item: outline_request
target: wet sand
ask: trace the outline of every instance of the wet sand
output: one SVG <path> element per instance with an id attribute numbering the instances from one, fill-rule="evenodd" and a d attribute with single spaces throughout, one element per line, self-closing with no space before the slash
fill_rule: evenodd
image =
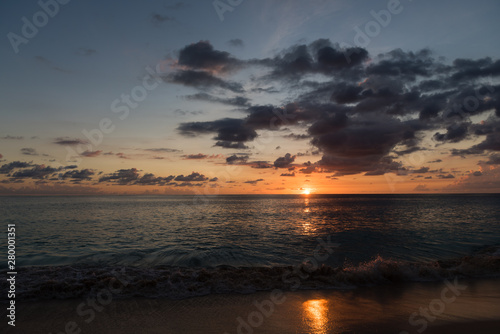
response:
<path id="1" fill-rule="evenodd" d="M 7 333 L 97 333 L 101 334 L 122 333 L 221 333 L 314 333 L 318 334 L 339 333 L 497 333 L 500 327 L 500 279 L 422 283 L 359 288 L 351 290 L 296 291 L 292 292 L 270 291 L 246 295 L 213 295 L 182 300 L 148 299 L 141 298 L 122 300 L 107 299 L 103 298 L 99 301 L 81 299 L 28 302 L 17 301 L 17 316 L 15 328 L 8 326 Z M 6 318 L 4 310 L 1 315 L 4 322 L 0 327 L 5 328 Z"/>

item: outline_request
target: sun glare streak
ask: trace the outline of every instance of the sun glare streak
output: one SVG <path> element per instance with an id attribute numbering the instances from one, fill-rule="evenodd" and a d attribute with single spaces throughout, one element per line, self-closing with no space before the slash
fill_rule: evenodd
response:
<path id="1" fill-rule="evenodd" d="M 320 334 L 324 334 L 328 333 L 328 308 L 327 303 L 329 302 L 325 299 L 320 299 L 318 300 L 309 300 L 303 303 L 303 307 L 305 315 L 305 319 L 310 329 L 310 333 Z"/>

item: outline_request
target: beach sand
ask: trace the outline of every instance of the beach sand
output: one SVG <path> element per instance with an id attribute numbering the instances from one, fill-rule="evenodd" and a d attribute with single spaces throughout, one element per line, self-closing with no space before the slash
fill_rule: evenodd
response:
<path id="1" fill-rule="evenodd" d="M 84 299 L 25 302 L 18 301 L 16 325 L 15 329 L 9 326 L 6 333 L 97 333 L 101 334 L 116 333 L 130 334 L 145 333 L 246 333 L 404 333 L 498 333 L 500 329 L 500 280 L 496 279 L 458 281 L 458 285 L 452 282 L 417 283 L 359 288 L 351 290 L 314 290 L 261 292 L 245 295 L 212 295 L 181 300 L 151 299 L 138 298 L 122 300 L 102 298 L 93 308 L 92 302 Z M 411 324 L 409 319 L 413 312 L 417 312 Z M 6 319 L 4 311 L 2 318 Z"/>

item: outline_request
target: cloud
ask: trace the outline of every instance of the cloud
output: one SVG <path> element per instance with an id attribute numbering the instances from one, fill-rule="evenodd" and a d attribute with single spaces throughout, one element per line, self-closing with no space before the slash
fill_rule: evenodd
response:
<path id="1" fill-rule="evenodd" d="M 17 136 L 5 135 L 7 136 L 0 137 L 0 139 L 11 140 L 21 140 L 25 138 L 22 136 Z"/>
<path id="2" fill-rule="evenodd" d="M 244 43 L 241 39 L 235 38 L 237 39 L 232 39 L 227 42 L 228 45 L 234 47 L 244 47 Z"/>
<path id="3" fill-rule="evenodd" d="M 249 147 L 245 145 L 241 142 L 222 141 L 217 141 L 214 146 L 217 146 L 228 149 L 248 149 Z"/>
<path id="4" fill-rule="evenodd" d="M 158 153 L 179 153 L 183 151 L 181 150 L 169 148 L 148 148 L 142 150 L 147 151 Z"/>
<path id="5" fill-rule="evenodd" d="M 188 45 L 179 51 L 178 65 L 188 69 L 208 71 L 214 73 L 225 73 L 233 71 L 240 68 L 242 64 L 242 62 L 233 57 L 227 52 L 215 50 L 211 44 L 207 41 L 202 41 Z"/>
<path id="6" fill-rule="evenodd" d="M 54 144 L 63 145 L 70 145 L 70 146 L 82 144 L 88 144 L 88 141 L 76 138 L 60 137 L 59 137 L 55 139 Z"/>
<path id="7" fill-rule="evenodd" d="M 93 175 L 96 173 L 92 170 L 88 169 L 83 169 L 81 170 L 74 170 L 68 171 L 64 173 L 59 174 L 59 177 L 63 179 L 71 179 L 80 181 L 83 180 L 91 180 Z"/>
<path id="8" fill-rule="evenodd" d="M 493 154 L 489 156 L 489 160 L 485 162 L 485 164 L 492 165 L 500 165 L 500 154 Z"/>
<path id="9" fill-rule="evenodd" d="M 25 162 L 18 161 L 14 161 L 6 164 L 3 164 L 0 168 L 0 174 L 7 174 L 17 168 L 25 168 L 33 166 L 33 164 Z"/>
<path id="10" fill-rule="evenodd" d="M 421 167 L 421 168 L 414 170 L 411 171 L 412 173 L 417 174 L 423 174 L 429 172 L 430 167 Z"/>
<path id="11" fill-rule="evenodd" d="M 295 177 L 295 173 L 293 172 L 291 173 L 283 173 L 279 176 L 288 177 Z"/>
<path id="12" fill-rule="evenodd" d="M 186 99 L 191 100 L 195 100 L 204 101 L 229 105 L 241 107 L 249 106 L 249 99 L 245 97 L 241 96 L 237 96 L 229 98 L 221 98 L 205 93 L 196 93 L 198 94 L 189 95 L 185 96 Z"/>
<path id="13" fill-rule="evenodd" d="M 480 161 L 479 165 L 481 170 L 475 172 L 471 172 L 459 178 L 454 180 L 454 182 L 443 189 L 445 191 L 472 192 L 476 193 L 485 192 L 489 192 L 498 193 L 498 189 L 500 188 L 500 166 L 496 165 L 489 165 Z"/>
<path id="14" fill-rule="evenodd" d="M 185 155 L 181 156 L 184 157 L 186 159 L 204 159 L 208 157 L 209 156 L 201 153 L 197 154 Z"/>
<path id="15" fill-rule="evenodd" d="M 451 125 L 447 128 L 447 132 L 444 134 L 442 134 L 438 132 L 434 135 L 434 139 L 438 141 L 445 141 L 454 143 L 462 140 L 467 136 L 468 130 L 468 124 L 464 123 L 460 124 L 455 124 Z"/>
<path id="16" fill-rule="evenodd" d="M 330 170 L 337 176 L 363 173 L 367 175 L 412 172 L 411 166 L 406 166 L 398 157 L 428 149 L 430 136 L 439 145 L 461 144 L 451 148 L 452 155 L 486 154 L 500 151 L 500 85 L 485 84 L 486 77 L 499 75 L 500 61 L 487 58 L 477 60 L 457 59 L 451 65 L 427 49 L 416 51 L 404 51 L 398 49 L 372 56 L 364 48 L 344 48 L 326 39 L 320 39 L 308 44 L 296 44 L 277 52 L 275 57 L 245 60 L 238 59 L 227 52 L 215 50 L 209 42 L 203 41 L 186 46 L 179 54 L 176 76 L 183 71 L 197 72 L 176 81 L 199 88 L 220 87 L 230 82 L 228 77 L 243 68 L 257 68 L 259 75 L 252 75 L 250 91 L 270 94 L 266 86 L 289 94 L 282 99 L 286 104 L 274 105 L 254 105 L 243 92 L 236 97 L 228 97 L 223 93 L 196 93 L 187 98 L 238 106 L 245 114 L 239 118 L 224 118 L 201 122 L 180 123 L 178 130 L 183 136 L 213 135 L 215 146 L 236 149 L 248 149 L 263 130 L 277 131 L 285 128 L 295 133 L 280 137 L 295 140 L 309 140 L 315 151 L 323 156 L 312 165 L 304 167 L 305 171 Z M 480 143 L 464 149 L 465 143 L 473 140 Z M 285 157 L 276 157 L 279 166 Z M 416 172 L 430 172 L 423 167 Z M 213 74 L 224 75 L 224 80 Z"/>
<path id="17" fill-rule="evenodd" d="M 242 93 L 243 91 L 241 84 L 235 82 L 231 82 L 225 81 L 209 73 L 204 71 L 184 70 L 180 70 L 168 75 L 163 78 L 168 82 L 179 84 L 190 87 L 194 87 L 198 88 L 205 89 L 216 87 L 226 89 L 236 93 Z"/>
<path id="18" fill-rule="evenodd" d="M 151 15 L 151 22 L 156 25 L 169 21 L 173 21 L 176 20 L 172 17 L 167 16 L 156 13 L 155 13 Z"/>
<path id="19" fill-rule="evenodd" d="M 133 168 L 129 169 L 121 169 L 113 173 L 100 177 L 99 180 L 100 183 L 104 182 L 108 182 L 115 183 L 119 185 L 128 185 L 134 183 L 139 177 L 139 173 L 137 169 L 136 168 Z"/>
<path id="20" fill-rule="evenodd" d="M 264 181 L 263 179 L 258 179 L 254 180 L 250 180 L 243 182 L 245 183 L 255 185 L 259 182 Z"/>
<path id="21" fill-rule="evenodd" d="M 476 60 L 464 59 L 458 59 L 454 60 L 453 65 L 453 70 L 456 72 L 451 76 L 451 80 L 456 81 L 467 80 L 490 76 L 496 76 L 500 75 L 500 60 L 493 62 L 490 57 L 480 59 Z"/>
<path id="22" fill-rule="evenodd" d="M 31 155 L 35 156 L 38 155 L 38 154 L 35 149 L 31 148 L 23 148 L 19 151 L 21 151 L 21 154 L 26 155 Z"/>
<path id="23" fill-rule="evenodd" d="M 441 174 L 436 176 L 441 179 L 451 179 L 455 178 L 455 176 L 451 174 L 443 175 L 445 174 Z"/>
<path id="24" fill-rule="evenodd" d="M 274 167 L 279 168 L 287 168 L 293 163 L 295 159 L 295 155 L 293 156 L 289 153 L 287 153 L 284 157 L 280 157 L 275 160 L 274 163 Z"/>
<path id="25" fill-rule="evenodd" d="M 141 185 L 158 185 L 162 186 L 174 179 L 174 178 L 173 174 L 167 177 L 157 177 L 153 174 L 151 173 L 147 173 L 135 180 L 134 184 Z"/>
<path id="26" fill-rule="evenodd" d="M 25 169 L 19 170 L 15 172 L 10 175 L 12 178 L 19 179 L 25 178 L 40 179 L 46 178 L 48 176 L 58 171 L 58 169 L 49 166 L 41 165 L 35 165 L 33 168 L 29 169 Z"/>
<path id="27" fill-rule="evenodd" d="M 96 157 L 100 155 L 101 155 L 102 151 L 103 150 L 92 151 L 88 151 L 88 150 L 83 152 L 79 155 L 86 157 Z"/>
<path id="28" fill-rule="evenodd" d="M 187 182 L 195 182 L 206 181 L 209 179 L 202 174 L 196 172 L 192 172 L 191 174 L 186 176 L 182 175 L 180 175 L 176 176 L 174 180 L 176 181 Z"/>
<path id="29" fill-rule="evenodd" d="M 229 164 L 242 163 L 246 163 L 249 157 L 248 155 L 233 155 L 226 158 L 226 162 Z"/>
<path id="30" fill-rule="evenodd" d="M 216 133 L 214 139 L 220 141 L 220 143 L 215 145 L 230 148 L 240 148 L 239 144 L 253 139 L 258 136 L 255 130 L 245 125 L 244 120 L 229 118 L 225 118 L 220 120 L 205 122 L 197 122 L 181 123 L 177 129 L 183 136 L 195 136 L 199 134 Z M 231 147 L 231 145 L 237 145 L 237 147 Z M 243 148 L 247 147 L 240 147 Z"/>

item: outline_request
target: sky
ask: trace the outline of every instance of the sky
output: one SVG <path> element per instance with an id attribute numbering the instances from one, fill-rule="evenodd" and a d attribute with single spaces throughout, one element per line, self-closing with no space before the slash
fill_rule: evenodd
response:
<path id="1" fill-rule="evenodd" d="M 0 3 L 0 30 L 3 37 L 0 52 L 0 195 L 170 194 L 246 194 L 479 193 L 500 192 L 500 20 L 500 2 L 493 0 L 462 1 L 400 0 L 371 1 L 323 0 L 303 1 L 293 0 L 125 1 L 32 0 Z"/>

